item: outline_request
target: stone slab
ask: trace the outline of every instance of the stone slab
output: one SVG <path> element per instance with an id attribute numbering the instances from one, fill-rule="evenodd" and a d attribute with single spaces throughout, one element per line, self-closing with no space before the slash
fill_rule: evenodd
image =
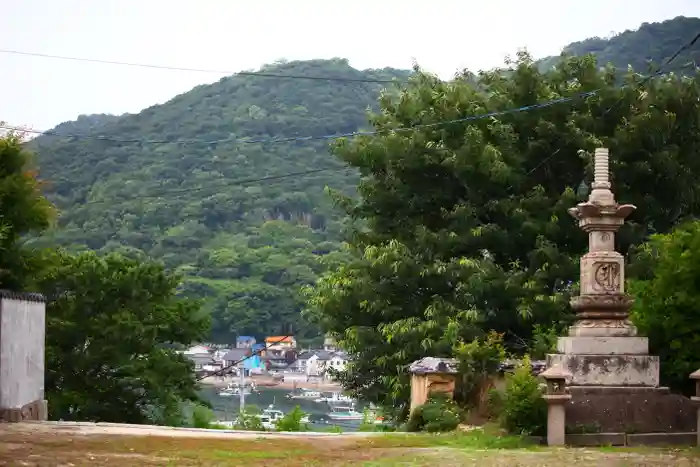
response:
<path id="1" fill-rule="evenodd" d="M 567 387 L 572 397 L 566 408 L 566 424 L 568 433 L 616 433 L 620 432 L 633 433 L 678 433 L 695 431 L 697 426 L 697 405 L 684 395 L 672 393 L 665 387 L 656 388 L 644 387 L 617 387 L 571 386 Z"/>
<path id="2" fill-rule="evenodd" d="M 566 444 L 570 446 L 581 447 L 604 446 L 695 446 L 697 441 L 697 436 L 696 432 L 679 432 L 675 433 L 637 433 L 633 434 L 629 433 L 600 433 L 566 434 Z"/>
<path id="3" fill-rule="evenodd" d="M 557 352 L 564 354 L 599 355 L 647 355 L 649 352 L 648 338 L 644 337 L 560 337 L 557 342 Z"/>
<path id="4" fill-rule="evenodd" d="M 566 434 L 566 444 L 570 446 L 580 447 L 601 446 L 625 446 L 626 442 L 626 437 L 624 433 L 585 433 L 581 434 Z"/>
<path id="5" fill-rule="evenodd" d="M 626 434 L 626 446 L 693 446 L 697 445 L 697 432 L 683 432 L 679 433 L 644 433 Z"/>
<path id="6" fill-rule="evenodd" d="M 570 372 L 573 376 L 568 384 L 576 386 L 636 386 L 659 387 L 659 357 L 646 355 L 616 355 L 548 354 L 547 359 L 547 367 L 558 365 Z"/>

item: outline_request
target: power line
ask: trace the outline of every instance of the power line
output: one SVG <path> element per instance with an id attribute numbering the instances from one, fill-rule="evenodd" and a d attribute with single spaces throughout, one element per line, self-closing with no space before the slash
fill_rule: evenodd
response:
<path id="1" fill-rule="evenodd" d="M 296 79 L 341 82 L 368 83 L 382 83 L 386 84 L 399 83 L 407 83 L 407 81 L 395 79 L 390 80 L 386 79 L 354 78 L 335 76 L 306 75 L 290 74 L 281 74 L 262 72 L 238 72 L 210 69 L 203 69 L 184 67 L 126 62 L 107 60 L 57 55 L 4 49 L 0 49 L 0 53 L 16 55 L 84 62 L 136 67 L 166 70 L 230 75 L 235 76 L 245 76 L 266 78 L 287 79 Z"/>
<path id="2" fill-rule="evenodd" d="M 371 131 L 363 131 L 313 136 L 256 139 L 246 138 L 211 140 L 155 140 L 119 139 L 102 136 L 95 136 L 59 133 L 52 131 L 43 131 L 28 129 L 2 124 L 0 128 L 11 131 L 30 133 L 45 136 L 81 139 L 88 139 L 127 144 L 194 144 L 215 145 L 223 143 L 244 144 L 271 144 L 319 140 L 330 140 L 360 136 L 370 136 L 388 132 L 394 132 L 398 133 L 412 131 L 417 129 L 430 128 L 500 116 L 514 113 L 518 113 L 545 108 L 558 104 L 592 96 L 598 93 L 598 89 L 586 92 L 579 93 L 573 96 L 555 99 L 539 104 L 535 104 L 456 119 L 443 121 L 427 124 L 420 124 L 412 126 Z"/>

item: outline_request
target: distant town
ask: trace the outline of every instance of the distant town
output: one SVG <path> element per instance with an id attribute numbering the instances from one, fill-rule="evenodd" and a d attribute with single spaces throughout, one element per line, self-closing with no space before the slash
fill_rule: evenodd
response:
<path id="1" fill-rule="evenodd" d="M 294 336 L 269 336 L 259 343 L 253 336 L 238 336 L 234 349 L 218 345 L 196 345 L 181 352 L 193 362 L 195 372 L 199 378 L 209 378 L 219 380 L 239 375 L 242 370 L 245 376 L 269 375 L 284 383 L 310 382 L 333 383 L 333 370 L 343 371 L 348 361 L 348 353 L 338 349 L 334 340 L 327 336 L 321 349 L 300 349 Z"/>

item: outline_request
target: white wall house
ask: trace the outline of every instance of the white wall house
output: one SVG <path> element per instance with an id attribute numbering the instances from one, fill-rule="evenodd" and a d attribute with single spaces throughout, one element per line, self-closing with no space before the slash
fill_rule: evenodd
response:
<path id="1" fill-rule="evenodd" d="M 296 370 L 309 376 L 326 376 L 329 368 L 339 371 L 345 370 L 347 360 L 347 355 L 342 352 L 331 352 L 324 350 L 311 350 L 300 354 L 294 366 Z"/>

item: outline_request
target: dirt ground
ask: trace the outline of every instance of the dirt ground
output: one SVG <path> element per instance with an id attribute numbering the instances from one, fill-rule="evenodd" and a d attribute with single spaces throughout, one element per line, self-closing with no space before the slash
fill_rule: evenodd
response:
<path id="1" fill-rule="evenodd" d="M 629 466 L 700 466 L 700 457 L 696 450 L 660 450 L 644 449 L 629 451 L 606 449 L 550 449 L 544 448 L 500 449 L 498 440 L 476 440 L 468 434 L 441 437 L 417 435 L 370 436 L 340 435 L 319 437 L 238 435 L 223 437 L 203 437 L 201 433 L 172 430 L 145 430 L 137 428 L 103 427 L 98 428 L 31 424 L 0 424 L 0 466 L 64 466 L 68 467 L 93 466 L 145 467 L 158 466 L 337 467 L 353 466 L 425 467 L 438 465 L 442 467 L 463 466 L 495 467 L 586 466 L 606 467 Z"/>

